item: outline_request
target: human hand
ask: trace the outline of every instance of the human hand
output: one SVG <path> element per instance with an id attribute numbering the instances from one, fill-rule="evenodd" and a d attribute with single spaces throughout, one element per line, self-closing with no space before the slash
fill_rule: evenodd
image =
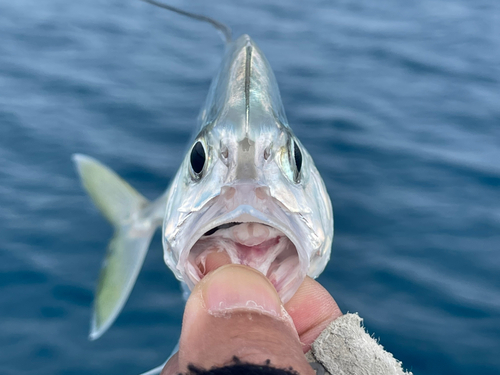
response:
<path id="1" fill-rule="evenodd" d="M 301 375 L 314 374 L 304 355 L 321 332 L 334 320 L 342 315 L 335 301 L 319 283 L 307 277 L 291 300 L 283 305 L 270 281 L 259 272 L 241 265 L 226 265 L 209 273 L 196 285 L 187 301 L 179 345 L 179 352 L 171 358 L 162 371 L 162 375 L 173 375 L 181 372 L 186 373 L 190 364 L 207 369 L 228 365 L 236 355 L 243 363 L 264 364 L 268 359 L 273 367 L 287 369 L 291 367 Z"/>

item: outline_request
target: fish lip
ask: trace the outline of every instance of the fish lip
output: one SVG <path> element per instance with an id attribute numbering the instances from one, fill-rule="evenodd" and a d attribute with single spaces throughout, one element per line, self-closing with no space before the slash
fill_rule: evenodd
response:
<path id="1" fill-rule="evenodd" d="M 299 259 L 299 264 L 306 263 L 307 267 L 299 267 L 299 273 L 297 277 L 298 282 L 295 288 L 291 288 L 290 292 L 280 297 L 284 303 L 288 301 L 302 282 L 306 275 L 306 271 L 309 267 L 309 260 L 306 250 L 297 236 L 291 228 L 283 223 L 278 219 L 262 212 L 249 205 L 240 205 L 233 210 L 216 218 L 197 228 L 192 236 L 190 241 L 186 243 L 177 264 L 177 269 L 180 273 L 184 282 L 185 282 L 191 290 L 199 280 L 193 280 L 189 275 L 188 268 L 193 266 L 188 260 L 189 255 L 191 250 L 198 240 L 208 231 L 218 226 L 234 222 L 247 223 L 258 223 L 270 226 L 282 232 L 294 245 Z"/>

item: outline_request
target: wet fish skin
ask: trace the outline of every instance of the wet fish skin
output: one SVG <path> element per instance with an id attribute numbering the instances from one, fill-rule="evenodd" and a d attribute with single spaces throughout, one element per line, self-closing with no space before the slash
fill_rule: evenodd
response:
<path id="1" fill-rule="evenodd" d="M 194 182 L 190 175 L 189 154 L 185 158 L 172 184 L 175 188 L 169 193 L 163 229 L 165 260 L 178 278 L 190 284 L 184 263 L 187 256 L 182 249 L 190 249 L 205 227 L 202 223 L 191 224 L 200 219 L 200 213 L 207 209 L 207 203 L 219 197 L 224 188 L 249 183 L 263 191 L 269 189 L 264 194 L 284 208 L 278 218 L 272 212 L 262 221 L 273 226 L 272 217 L 281 221 L 287 235 L 292 236 L 290 228 L 296 233 L 300 233 L 304 237 L 295 241 L 303 243 L 305 255 L 302 260 L 309 265 L 299 278 L 304 276 L 306 272 L 313 277 L 317 277 L 327 263 L 333 234 L 333 215 L 330 201 L 323 182 L 309 154 L 293 133 L 287 121 L 274 75 L 264 55 L 248 35 L 244 35 L 229 45 L 219 71 L 211 86 L 206 103 L 199 116 L 199 131 L 193 143 L 200 141 L 205 145 L 207 152 L 207 161 L 202 179 Z M 296 173 L 293 156 L 293 145 L 298 146 L 302 155 L 300 181 L 295 181 Z M 213 213 L 204 216 L 204 222 L 213 227 L 221 215 Z M 228 210 L 227 206 L 219 211 Z"/>
<path id="2" fill-rule="evenodd" d="M 333 211 L 324 183 L 310 155 L 294 134 L 287 121 L 274 75 L 263 53 L 249 36 L 245 35 L 228 44 L 219 71 L 214 79 L 199 117 L 199 123 L 192 144 L 170 186 L 156 201 L 149 202 L 108 168 L 91 158 L 83 155 L 75 155 L 74 159 L 83 184 L 98 207 L 115 228 L 115 235 L 110 243 L 100 277 L 95 299 L 90 338 L 95 340 L 108 329 L 123 307 L 134 285 L 155 230 L 161 225 L 165 261 L 178 279 L 192 288 L 199 279 L 199 270 L 189 260 L 189 252 L 198 239 L 215 227 L 234 222 L 254 222 L 273 227 L 285 234 L 296 247 L 298 264 L 293 273 L 288 271 L 279 293 L 284 302 L 290 298 L 306 276 L 317 277 L 323 270 L 329 259 L 333 233 Z"/>

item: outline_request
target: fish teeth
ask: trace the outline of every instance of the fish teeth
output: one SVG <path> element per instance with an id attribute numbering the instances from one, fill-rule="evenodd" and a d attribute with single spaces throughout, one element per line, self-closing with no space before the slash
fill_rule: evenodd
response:
<path id="1" fill-rule="evenodd" d="M 253 237 L 256 238 L 260 239 L 261 241 L 262 242 L 268 239 L 269 237 L 270 232 L 268 227 L 260 224 L 254 223 L 252 223 Z"/>
<path id="2" fill-rule="evenodd" d="M 268 227 L 264 225 L 257 223 L 243 223 L 232 228 L 232 235 L 235 241 L 243 245 L 248 246 L 255 246 L 260 244 L 269 239 L 270 231 Z"/>

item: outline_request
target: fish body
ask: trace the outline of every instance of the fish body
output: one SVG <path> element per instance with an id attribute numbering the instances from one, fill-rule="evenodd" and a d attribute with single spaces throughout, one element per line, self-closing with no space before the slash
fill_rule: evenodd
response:
<path id="1" fill-rule="evenodd" d="M 223 256 L 226 262 L 250 265 L 267 276 L 285 302 L 290 299 L 306 276 L 317 277 L 324 269 L 329 259 L 333 233 L 333 211 L 324 183 L 310 155 L 294 134 L 287 121 L 276 80 L 265 56 L 249 36 L 244 35 L 228 44 L 219 71 L 213 80 L 205 103 L 199 115 L 199 123 L 189 150 L 168 189 L 155 201 L 149 202 L 111 170 L 88 156 L 75 154 L 74 158 L 84 186 L 96 204 L 115 228 L 115 234 L 109 245 L 96 293 L 90 338 L 97 338 L 112 324 L 126 301 L 135 282 L 155 230 L 161 226 L 165 262 L 179 280 L 191 289 L 207 272 L 207 263 L 212 255 Z"/>

